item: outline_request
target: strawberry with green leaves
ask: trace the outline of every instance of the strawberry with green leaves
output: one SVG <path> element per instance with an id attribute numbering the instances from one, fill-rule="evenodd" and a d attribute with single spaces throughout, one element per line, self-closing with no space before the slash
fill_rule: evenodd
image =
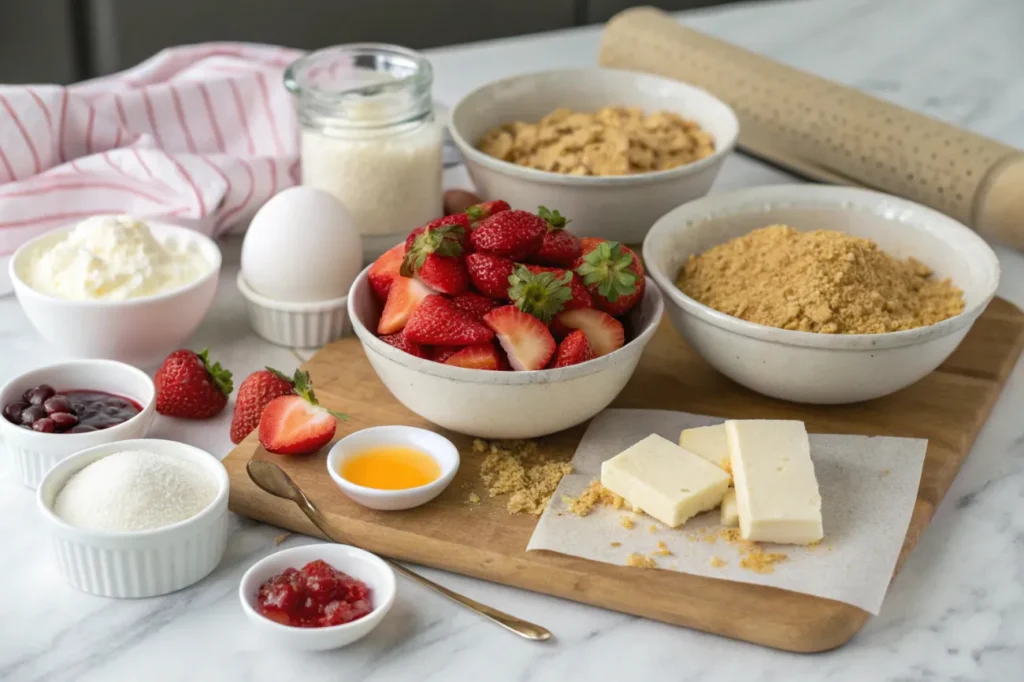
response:
<path id="1" fill-rule="evenodd" d="M 625 314 L 642 298 L 645 287 L 644 269 L 637 255 L 627 247 L 613 241 L 589 239 L 583 242 L 583 254 L 575 263 L 573 268 L 580 277 L 593 299 L 594 306 L 615 317 Z"/>
<path id="2" fill-rule="evenodd" d="M 468 219 L 463 213 L 456 216 L 446 216 L 412 232 L 407 239 L 405 254 L 399 273 L 405 277 L 416 277 L 433 290 L 450 295 L 457 295 L 467 290 L 469 286 L 469 278 L 463 256 L 465 250 L 464 246 L 468 227 Z"/>
<path id="3" fill-rule="evenodd" d="M 571 268 L 575 262 L 582 254 L 582 245 L 579 237 L 565 229 L 569 221 L 556 210 L 552 211 L 541 205 L 538 210 L 538 216 L 547 222 L 548 228 L 545 234 L 540 248 L 530 259 L 533 263 L 566 268 Z"/>
<path id="4" fill-rule="evenodd" d="M 259 422 L 259 439 L 262 446 L 269 452 L 282 455 L 297 455 L 315 452 L 330 442 L 336 431 L 338 420 L 347 420 L 347 415 L 329 410 L 320 405 L 315 395 L 308 372 L 297 371 L 294 377 L 294 393 L 273 399 L 264 409 Z"/>
<path id="5" fill-rule="evenodd" d="M 529 264 L 523 264 L 531 273 L 551 272 L 560 279 L 566 274 L 570 275 L 571 298 L 566 303 L 563 310 L 569 310 L 594 307 L 592 298 L 587 289 L 582 283 L 580 277 L 570 270 L 548 266 L 541 266 Z"/>
<path id="6" fill-rule="evenodd" d="M 264 409 L 275 398 L 293 393 L 294 387 L 294 380 L 275 369 L 269 367 L 252 373 L 243 381 L 238 390 L 230 430 L 230 438 L 233 443 L 238 444 L 258 426 Z"/>
<path id="7" fill-rule="evenodd" d="M 563 310 L 572 297 L 571 283 L 572 274 L 563 270 L 561 275 L 551 272 L 531 272 L 526 266 L 518 265 L 509 280 L 509 298 L 517 308 L 537 318 L 545 324 L 550 323 L 554 316 Z"/>
<path id="8" fill-rule="evenodd" d="M 222 411 L 233 388 L 231 372 L 221 366 L 219 362 L 211 363 L 206 348 L 198 353 L 185 349 L 180 349 L 170 354 L 164 361 L 154 376 L 154 384 L 156 392 L 156 412 L 167 416 L 190 419 L 206 419 L 216 415 Z"/>
<path id="9" fill-rule="evenodd" d="M 470 223 L 470 229 L 474 228 L 483 220 L 495 214 L 510 210 L 510 205 L 506 202 L 502 200 L 492 200 L 473 205 L 466 209 L 465 214 L 469 217 Z"/>

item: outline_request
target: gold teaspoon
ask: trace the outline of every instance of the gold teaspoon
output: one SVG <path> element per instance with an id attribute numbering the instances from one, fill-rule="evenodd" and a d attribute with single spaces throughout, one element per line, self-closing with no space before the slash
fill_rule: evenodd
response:
<path id="1" fill-rule="evenodd" d="M 341 544 L 350 544 L 344 537 L 284 471 L 272 461 L 250 460 L 246 467 L 250 479 L 259 487 L 274 496 L 293 501 L 314 525 L 330 539 Z M 544 641 L 551 637 L 550 630 L 515 617 L 452 591 L 387 558 L 382 557 L 396 572 L 493 621 L 508 630 L 529 640 Z"/>

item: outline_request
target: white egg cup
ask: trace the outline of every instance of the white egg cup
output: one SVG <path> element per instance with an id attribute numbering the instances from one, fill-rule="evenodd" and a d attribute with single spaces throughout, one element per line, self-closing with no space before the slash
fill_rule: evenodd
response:
<path id="1" fill-rule="evenodd" d="M 338 441 L 330 450 L 327 459 L 327 468 L 330 476 L 345 495 L 359 504 L 372 509 L 388 511 L 409 509 L 427 503 L 439 495 L 453 480 L 459 468 L 460 458 L 458 450 L 450 440 L 430 430 L 407 426 L 381 426 L 360 430 Z M 438 463 L 442 473 L 437 479 L 425 485 L 407 489 L 395 490 L 376 489 L 358 485 L 344 478 L 340 473 L 341 467 L 346 460 L 364 452 L 368 449 L 388 445 L 405 446 L 425 452 Z"/>
<path id="2" fill-rule="evenodd" d="M 300 348 L 317 348 L 339 338 L 353 334 L 347 311 L 347 296 L 320 302 L 298 303 L 275 301 L 260 295 L 250 288 L 240 270 L 237 279 L 237 287 L 246 301 L 250 325 L 259 336 L 276 345 Z"/>

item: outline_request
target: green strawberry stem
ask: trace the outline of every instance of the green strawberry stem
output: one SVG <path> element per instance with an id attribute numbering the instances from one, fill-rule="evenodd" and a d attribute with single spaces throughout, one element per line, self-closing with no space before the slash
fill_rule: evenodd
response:
<path id="1" fill-rule="evenodd" d="M 575 269 L 587 287 L 597 285 L 597 292 L 610 302 L 616 301 L 618 297 L 633 294 L 636 290 L 637 274 L 630 269 L 633 264 L 633 253 L 623 251 L 619 242 L 606 241 L 601 243 L 595 248 L 583 257 L 583 262 Z"/>
<path id="2" fill-rule="evenodd" d="M 296 394 L 312 405 L 319 407 L 319 402 L 315 395 L 311 379 L 309 373 L 300 369 L 296 369 L 293 380 L 294 390 Z M 324 408 L 333 416 L 337 419 L 342 421 L 346 421 L 350 418 L 347 414 Z"/>
<path id="3" fill-rule="evenodd" d="M 463 227 L 458 225 L 446 225 L 426 230 L 415 238 L 411 248 L 405 256 L 400 268 L 400 275 L 411 278 L 423 265 L 428 255 L 433 254 L 452 257 L 461 255 L 463 250 L 461 241 L 465 231 Z"/>
<path id="4" fill-rule="evenodd" d="M 232 373 L 217 362 L 211 365 L 209 361 L 209 353 L 208 349 L 204 349 L 196 354 L 201 360 L 211 380 L 218 389 L 225 395 L 230 395 L 233 389 Z"/>
<path id="5" fill-rule="evenodd" d="M 266 366 L 265 369 L 276 377 L 291 384 L 294 388 L 294 379 L 288 376 L 282 372 L 272 367 Z"/>
<path id="6" fill-rule="evenodd" d="M 471 206 L 465 210 L 465 214 L 474 220 L 479 220 L 486 217 L 485 212 L 481 206 L 477 204 Z"/>
<path id="7" fill-rule="evenodd" d="M 563 229 L 570 222 L 556 210 L 550 210 L 544 206 L 539 206 L 537 215 L 548 223 L 550 227 L 549 229 Z"/>
<path id="8" fill-rule="evenodd" d="M 558 279 L 550 272 L 531 273 L 526 267 L 519 265 L 509 278 L 510 287 L 508 291 L 510 300 L 521 310 L 536 317 L 546 324 L 559 312 L 572 297 L 571 286 L 572 273 L 568 272 Z"/>

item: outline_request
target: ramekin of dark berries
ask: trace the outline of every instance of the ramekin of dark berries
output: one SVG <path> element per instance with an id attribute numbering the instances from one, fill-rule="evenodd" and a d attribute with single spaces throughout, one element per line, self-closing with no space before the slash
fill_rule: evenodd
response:
<path id="1" fill-rule="evenodd" d="M 36 488 L 48 469 L 66 457 L 83 449 L 110 442 L 144 437 L 150 428 L 155 414 L 153 381 L 144 372 L 124 363 L 107 360 L 76 360 L 32 370 L 10 380 L 0 390 L 0 435 L 22 481 L 27 487 Z"/>

